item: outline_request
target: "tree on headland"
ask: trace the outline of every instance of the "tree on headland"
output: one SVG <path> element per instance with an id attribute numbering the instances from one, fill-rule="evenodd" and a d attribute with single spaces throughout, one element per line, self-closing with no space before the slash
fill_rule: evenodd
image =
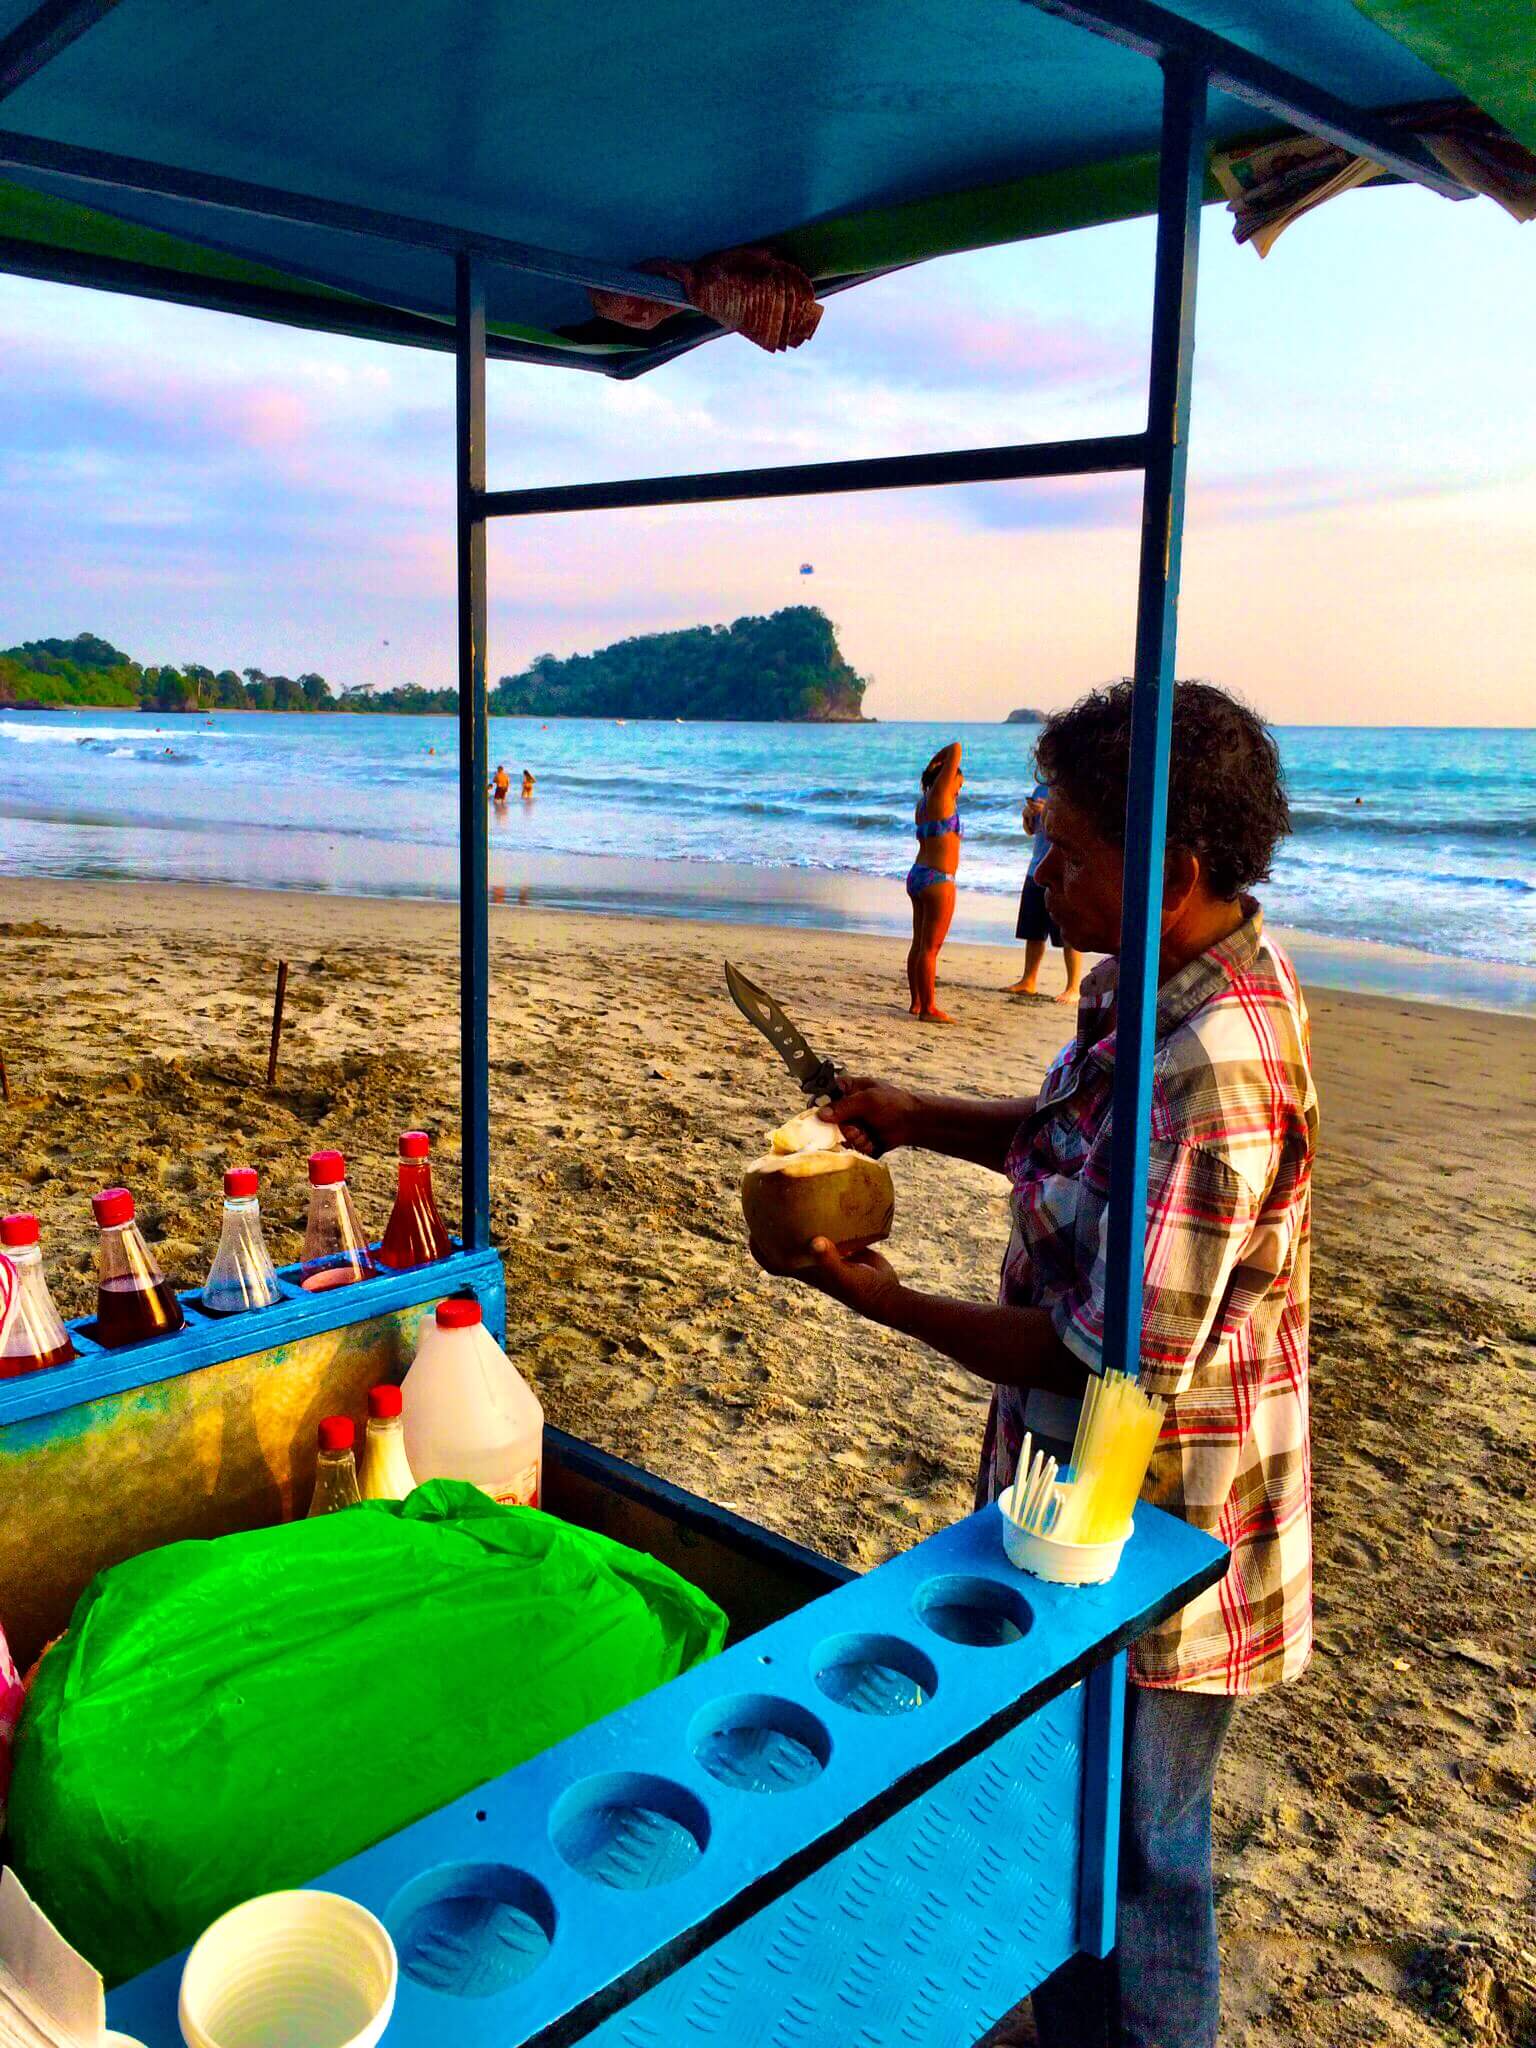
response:
<path id="1" fill-rule="evenodd" d="M 502 676 L 490 697 L 494 714 L 760 721 L 860 721 L 866 682 L 842 656 L 832 622 L 815 606 L 792 606 L 768 616 L 748 616 L 723 624 L 632 637 L 594 652 L 562 658 L 542 653 L 522 674 Z M 388 691 L 345 685 L 338 696 L 320 673 L 270 674 L 258 666 L 218 671 L 196 662 L 142 666 L 98 636 L 83 633 L 72 640 L 34 641 L 0 652 L 0 704 L 111 705 L 171 714 L 205 709 L 453 714 L 458 710 L 458 691 L 407 682 Z"/>
<path id="2" fill-rule="evenodd" d="M 792 606 L 768 616 L 744 616 L 731 624 L 636 636 L 589 654 L 560 659 L 544 653 L 520 675 L 502 677 L 491 694 L 491 710 L 503 715 L 716 719 L 751 721 L 860 721 L 865 682 L 842 656 L 832 622 L 815 606 Z"/>

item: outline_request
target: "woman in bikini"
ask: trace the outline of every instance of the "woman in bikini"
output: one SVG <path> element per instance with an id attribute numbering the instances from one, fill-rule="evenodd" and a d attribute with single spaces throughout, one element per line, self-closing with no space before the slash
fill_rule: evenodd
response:
<path id="1" fill-rule="evenodd" d="M 953 917 L 962 830 L 957 800 L 962 783 L 961 743 L 956 741 L 937 752 L 922 773 L 922 792 L 914 819 L 919 848 L 918 858 L 908 873 L 905 886 L 912 904 L 913 938 L 907 962 L 911 1014 L 925 1021 L 953 1021 L 935 1004 L 936 962 Z"/>

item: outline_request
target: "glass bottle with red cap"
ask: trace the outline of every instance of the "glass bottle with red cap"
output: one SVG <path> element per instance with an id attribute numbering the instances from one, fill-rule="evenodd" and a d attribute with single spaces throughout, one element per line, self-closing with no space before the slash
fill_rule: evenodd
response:
<path id="1" fill-rule="evenodd" d="M 423 1131 L 402 1133 L 398 1141 L 399 1157 L 397 1195 L 377 1257 L 380 1264 L 395 1271 L 411 1269 L 445 1257 L 452 1249 L 450 1237 L 436 1206 L 433 1192 L 429 1135 Z"/>
<path id="2" fill-rule="evenodd" d="M 48 1290 L 40 1251 L 38 1218 L 29 1212 L 0 1217 L 0 1245 L 15 1271 L 15 1294 L 0 1337 L 0 1380 L 71 1362 L 77 1356 Z"/>
<path id="3" fill-rule="evenodd" d="M 416 1486 L 405 1448 L 401 1388 L 383 1383 L 368 1390 L 368 1411 L 359 1484 L 364 1499 L 404 1499 Z"/>
<path id="4" fill-rule="evenodd" d="M 359 1504 L 361 1499 L 354 1457 L 355 1429 L 351 1419 L 343 1416 L 330 1416 L 321 1419 L 318 1426 L 318 1452 L 314 1490 L 308 1516 L 312 1518 Z"/>
<path id="5" fill-rule="evenodd" d="M 92 1207 L 99 1229 L 97 1315 L 91 1333 L 104 1347 L 115 1348 L 176 1332 L 184 1326 L 182 1307 L 145 1241 L 136 1220 L 134 1197 L 126 1188 L 110 1188 L 92 1197 Z"/>
<path id="6" fill-rule="evenodd" d="M 311 1189 L 300 1277 L 301 1286 L 308 1291 L 322 1291 L 374 1277 L 376 1269 L 347 1187 L 345 1158 L 338 1150 L 321 1150 L 310 1155 L 308 1165 Z"/>
<path id="7" fill-rule="evenodd" d="M 230 1168 L 223 1177 L 224 1197 L 221 1237 L 201 1296 L 202 1306 L 213 1314 L 226 1315 L 270 1306 L 280 1298 L 280 1289 L 263 1234 L 258 1197 L 258 1175 L 252 1167 Z"/>

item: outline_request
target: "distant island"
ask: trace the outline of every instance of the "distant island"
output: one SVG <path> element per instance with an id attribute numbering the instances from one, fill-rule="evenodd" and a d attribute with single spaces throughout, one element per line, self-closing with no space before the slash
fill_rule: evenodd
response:
<path id="1" fill-rule="evenodd" d="M 792 606 L 768 616 L 742 617 L 733 623 L 632 637 L 590 654 L 567 657 L 541 656 L 522 674 L 502 676 L 490 693 L 491 715 L 767 721 L 864 722 L 862 699 L 867 685 L 841 654 L 832 622 L 815 606 Z M 71 639 L 36 639 L 0 652 L 0 708 L 116 707 L 164 714 L 215 710 L 421 714 L 457 713 L 458 691 L 409 683 L 386 691 L 357 686 L 335 691 L 321 674 L 271 675 L 256 667 L 217 671 L 200 663 L 144 665 L 100 637 L 84 632 Z"/>
<path id="2" fill-rule="evenodd" d="M 1027 707 L 1020 707 L 1009 712 L 1004 722 L 1010 724 L 1034 724 L 1043 725 L 1052 714 L 1046 710 Z"/>
<path id="3" fill-rule="evenodd" d="M 565 717 L 682 718 L 696 720 L 863 722 L 862 701 L 867 684 L 841 655 L 832 623 L 817 606 L 792 606 L 768 616 L 744 616 L 731 624 L 636 636 L 590 654 L 561 659 L 543 655 L 521 675 L 501 677 L 492 695 L 492 711 L 499 714 Z"/>

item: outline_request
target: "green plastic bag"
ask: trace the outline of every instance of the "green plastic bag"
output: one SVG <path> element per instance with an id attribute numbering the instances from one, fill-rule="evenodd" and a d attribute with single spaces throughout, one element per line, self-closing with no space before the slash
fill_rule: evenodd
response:
<path id="1" fill-rule="evenodd" d="M 305 1881 L 711 1656 L 723 1643 L 727 1619 L 709 1599 L 652 1558 L 536 1510 L 502 1507 L 469 1485 L 435 1480 L 407 1498 L 217 1540 L 175 1543 L 103 1571 L 80 1597 L 67 1635 L 44 1660 L 20 1729 L 11 1804 L 11 1856 L 26 1887 L 72 1943 L 114 1984 L 184 1947 L 231 1904 Z"/>

